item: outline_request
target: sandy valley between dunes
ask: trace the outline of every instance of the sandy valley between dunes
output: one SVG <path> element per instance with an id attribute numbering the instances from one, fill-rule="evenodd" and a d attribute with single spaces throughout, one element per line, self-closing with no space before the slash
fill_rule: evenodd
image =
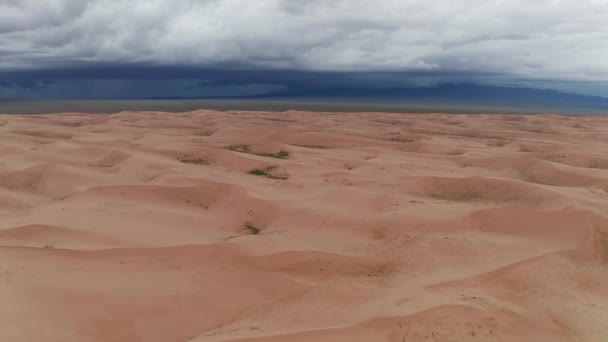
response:
<path id="1" fill-rule="evenodd" d="M 219 112 L 203 110 L 185 113 L 129 112 L 107 114 L 0 115 L 0 341 L 64 342 L 341 341 L 608 341 L 608 117 L 351 113 L 265 112 Z"/>

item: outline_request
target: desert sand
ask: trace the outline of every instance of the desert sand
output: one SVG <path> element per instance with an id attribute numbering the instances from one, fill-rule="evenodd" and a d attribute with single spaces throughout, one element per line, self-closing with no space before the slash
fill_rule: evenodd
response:
<path id="1" fill-rule="evenodd" d="M 137 112 L 98 114 L 0 115 L 0 341 L 114 342 L 293 341 L 608 341 L 608 117 L 354 113 L 264 112 L 201 110 L 187 113 Z"/>

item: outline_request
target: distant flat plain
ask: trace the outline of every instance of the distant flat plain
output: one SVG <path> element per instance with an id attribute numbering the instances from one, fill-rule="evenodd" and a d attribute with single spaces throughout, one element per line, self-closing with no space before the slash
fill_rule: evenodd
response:
<path id="1" fill-rule="evenodd" d="M 431 113 L 472 114 L 477 113 L 532 114 L 551 113 L 567 115 L 590 114 L 601 114 L 595 111 L 582 111 L 570 108 L 514 107 L 444 103 L 427 103 L 366 101 L 347 99 L 342 100 L 268 99 L 154 99 L 132 100 L 0 100 L 0 114 L 42 114 L 67 112 L 104 113 L 115 113 L 123 111 L 146 111 L 185 112 L 200 109 L 207 109 L 224 111 L 233 110 L 276 111 L 298 110 L 318 112 L 380 112 L 403 113 Z"/>

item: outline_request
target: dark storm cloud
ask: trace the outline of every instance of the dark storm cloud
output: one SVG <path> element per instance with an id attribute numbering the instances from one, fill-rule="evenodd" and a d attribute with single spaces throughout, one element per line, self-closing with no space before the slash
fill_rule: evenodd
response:
<path id="1" fill-rule="evenodd" d="M 376 89 L 403 88 L 460 83 L 540 88 L 551 88 L 568 92 L 606 96 L 608 92 L 608 84 L 604 82 L 574 81 L 550 81 L 539 79 L 516 80 L 499 73 L 477 73 L 458 71 L 432 71 L 384 72 L 374 71 L 354 72 L 303 71 L 295 70 L 232 70 L 177 66 L 112 65 L 101 63 L 87 68 L 34 70 L 6 72 L 0 71 L 0 99 L 7 98 L 130 98 L 175 97 L 242 96 L 255 95 L 328 91 L 354 89 Z"/>
<path id="2" fill-rule="evenodd" d="M 576 1 L 572 0 L 444 0 L 436 1 L 398 0 L 256 0 L 0 0 L 0 98 L 29 96 L 54 97 L 77 96 L 93 97 L 134 96 L 155 96 L 165 90 L 172 96 L 236 95 L 301 91 L 309 89 L 403 87 L 465 82 L 479 84 L 546 87 L 608 96 L 608 25 L 608 2 L 603 0 Z"/>
<path id="3" fill-rule="evenodd" d="M 425 71 L 358 71 L 354 72 L 340 71 L 315 71 L 280 69 L 232 69 L 223 65 L 215 65 L 211 68 L 207 67 L 177 66 L 148 66 L 139 64 L 117 65 L 99 63 L 86 67 L 48 69 L 46 70 L 0 71 L 0 77 L 6 79 L 33 79 L 37 78 L 50 79 L 114 79 L 118 78 L 139 79 L 199 79 L 202 85 L 226 85 L 256 83 L 279 83 L 294 87 L 326 86 L 331 87 L 342 85 L 358 85 L 365 84 L 371 86 L 385 86 L 414 85 L 421 80 L 437 80 L 432 84 L 446 79 L 455 80 L 470 80 L 493 79 L 501 78 L 507 76 L 501 73 L 433 70 Z"/>

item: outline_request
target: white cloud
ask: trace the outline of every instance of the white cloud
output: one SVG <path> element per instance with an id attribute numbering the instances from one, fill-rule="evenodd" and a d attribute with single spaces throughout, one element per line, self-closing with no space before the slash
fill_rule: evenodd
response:
<path id="1" fill-rule="evenodd" d="M 429 1 L 407 0 L 149 0 L 0 0 L 0 70 L 42 68 L 89 63 L 134 63 L 206 66 L 222 64 L 252 67 L 345 71 L 378 70 L 410 71 L 415 70 L 462 71 L 496 73 L 519 79 L 585 80 L 607 81 L 608 75 L 608 0 L 445 0 Z"/>

